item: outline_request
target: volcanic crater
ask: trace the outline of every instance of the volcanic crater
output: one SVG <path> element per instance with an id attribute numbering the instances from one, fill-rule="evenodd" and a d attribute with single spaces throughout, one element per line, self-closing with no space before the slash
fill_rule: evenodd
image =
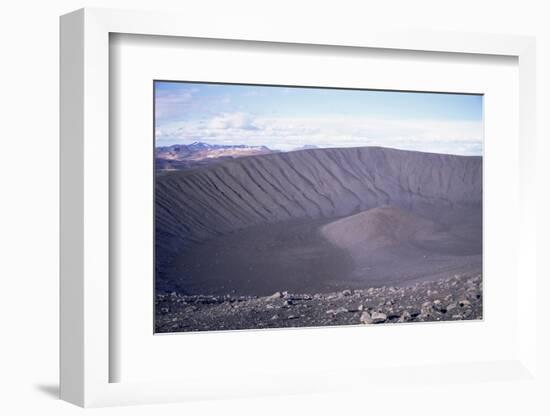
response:
<path id="1" fill-rule="evenodd" d="M 457 156 L 373 147 L 308 149 L 289 152 L 248 156 L 186 170 L 165 173 L 156 177 L 155 214 L 156 294 L 175 293 L 187 296 L 199 295 L 266 296 L 278 291 L 297 293 L 323 293 L 388 286 L 404 287 L 419 283 L 432 282 L 458 274 L 480 274 L 482 261 L 482 158 L 477 156 Z"/>

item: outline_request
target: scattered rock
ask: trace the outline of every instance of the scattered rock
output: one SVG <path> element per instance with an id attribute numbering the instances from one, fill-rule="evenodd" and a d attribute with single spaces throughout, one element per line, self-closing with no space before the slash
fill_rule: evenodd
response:
<path id="1" fill-rule="evenodd" d="M 387 315 L 383 313 L 379 312 L 373 312 L 371 315 L 372 323 L 376 324 L 385 322 L 387 318 Z"/>
<path id="2" fill-rule="evenodd" d="M 463 310 L 462 313 L 463 318 L 468 319 L 466 318 L 470 318 L 473 314 L 473 312 L 472 310 L 468 308 L 468 309 Z"/>
<path id="3" fill-rule="evenodd" d="M 398 322 L 402 323 L 405 322 L 409 322 L 412 318 L 411 314 L 409 312 L 405 310 L 401 315 L 398 320 Z"/>
<path id="4" fill-rule="evenodd" d="M 417 309 L 413 308 L 408 310 L 412 318 L 415 318 L 421 314 L 421 311 Z"/>
<path id="5" fill-rule="evenodd" d="M 446 313 L 447 311 L 447 310 L 444 304 L 439 300 L 435 300 L 433 303 L 433 308 L 437 311 L 442 313 Z"/>
<path id="6" fill-rule="evenodd" d="M 447 313 L 451 313 L 457 309 L 458 308 L 458 304 L 455 302 L 453 302 L 446 306 Z"/>
<path id="7" fill-rule="evenodd" d="M 399 319 L 401 315 L 398 312 L 394 311 L 388 311 L 387 316 L 387 320 L 392 321 Z"/>
<path id="8" fill-rule="evenodd" d="M 424 319 L 427 317 L 429 317 L 433 309 L 433 305 L 432 302 L 428 301 L 426 302 L 424 302 L 421 306 L 421 312 L 420 317 L 421 315 Z"/>
<path id="9" fill-rule="evenodd" d="M 349 310 L 347 308 L 343 307 L 339 307 L 339 308 L 327 310 L 326 313 L 328 314 L 337 315 L 343 313 L 349 312 Z"/>
<path id="10" fill-rule="evenodd" d="M 191 331 L 313 326 L 351 324 L 358 321 L 364 324 L 482 319 L 482 292 L 481 279 L 477 275 L 474 279 L 466 275 L 437 281 L 416 283 L 410 286 L 398 287 L 393 286 L 359 289 L 346 289 L 339 292 L 310 294 L 293 294 L 280 291 L 265 297 L 231 295 L 185 295 L 167 292 L 158 294 L 155 299 L 156 311 L 155 331 L 163 332 Z"/>
<path id="11" fill-rule="evenodd" d="M 276 292 L 267 298 L 270 299 L 278 299 L 283 297 L 282 293 L 278 291 L 279 292 Z"/>
<path id="12" fill-rule="evenodd" d="M 361 314 L 360 321 L 361 323 L 366 324 L 371 324 L 373 323 L 372 318 L 369 312 L 364 312 Z"/>
<path id="13" fill-rule="evenodd" d="M 304 294 L 295 294 L 287 296 L 289 299 L 295 301 L 304 301 L 311 300 L 314 298 L 310 295 Z"/>

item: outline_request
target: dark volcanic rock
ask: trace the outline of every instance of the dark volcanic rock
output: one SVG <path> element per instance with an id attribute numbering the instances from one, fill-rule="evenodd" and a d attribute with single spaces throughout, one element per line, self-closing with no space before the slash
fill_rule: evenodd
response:
<path id="1" fill-rule="evenodd" d="M 290 305 L 284 305 L 285 300 L 281 297 L 229 297 L 169 295 L 158 294 L 156 301 L 156 332 L 214 331 L 220 330 L 292 327 L 309 327 L 333 325 L 379 324 L 482 319 L 482 296 L 471 301 L 464 299 L 469 287 L 481 288 L 481 275 L 463 275 L 402 287 L 398 289 L 389 287 L 355 290 L 351 296 L 344 296 L 341 292 L 322 294 L 316 294 L 311 296 L 286 294 L 294 299 Z M 433 298 L 435 292 L 449 304 Z"/>
<path id="2" fill-rule="evenodd" d="M 388 319 L 387 315 L 381 312 L 373 312 L 370 317 L 372 322 L 372 323 L 376 324 L 385 322 Z"/>

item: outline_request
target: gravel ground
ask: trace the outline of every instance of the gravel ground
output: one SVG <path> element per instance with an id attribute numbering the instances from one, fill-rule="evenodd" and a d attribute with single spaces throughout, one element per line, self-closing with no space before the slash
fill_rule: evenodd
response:
<path id="1" fill-rule="evenodd" d="M 266 297 L 238 296 L 187 296 L 173 292 L 169 294 L 158 294 L 156 300 L 156 333 L 252 329 L 292 327 L 308 327 L 416 322 L 463 320 L 482 320 L 482 279 L 480 274 L 474 275 L 456 275 L 449 278 L 402 287 L 381 287 L 358 290 L 343 290 L 339 292 L 320 294 L 298 294 L 283 292 L 278 292 Z"/>

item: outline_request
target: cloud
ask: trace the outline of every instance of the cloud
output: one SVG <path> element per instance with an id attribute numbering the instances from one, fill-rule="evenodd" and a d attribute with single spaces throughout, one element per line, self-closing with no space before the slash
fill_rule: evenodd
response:
<path id="1" fill-rule="evenodd" d="M 186 121 L 168 124 L 157 129 L 156 135 L 157 145 L 173 144 L 201 140 L 215 144 L 232 144 L 265 145 L 273 149 L 290 150 L 306 145 L 315 145 L 321 147 L 337 147 L 380 146 L 431 152 L 459 154 L 481 154 L 483 129 L 481 121 L 404 120 L 382 119 L 363 117 L 341 116 L 309 117 L 254 117 L 249 114 L 239 112 L 235 113 L 224 113 L 208 119 Z"/>
<path id="2" fill-rule="evenodd" d="M 244 113 L 233 113 L 227 114 L 227 113 L 220 116 L 213 117 L 208 124 L 208 128 L 212 130 L 219 130 L 226 131 L 227 129 L 246 130 L 256 130 L 259 128 L 254 124 L 254 120 L 249 116 Z"/>

